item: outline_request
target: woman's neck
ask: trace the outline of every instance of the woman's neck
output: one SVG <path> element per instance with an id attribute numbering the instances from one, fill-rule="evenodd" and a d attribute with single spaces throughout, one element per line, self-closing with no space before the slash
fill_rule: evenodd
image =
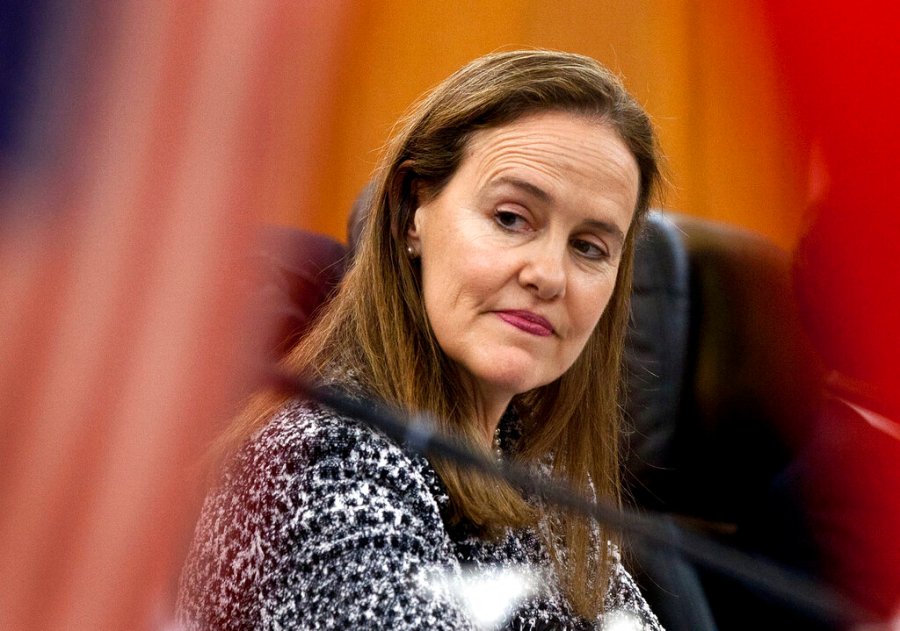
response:
<path id="1" fill-rule="evenodd" d="M 482 397 L 475 396 L 475 410 L 477 419 L 479 424 L 483 429 L 484 444 L 489 447 L 493 446 L 495 434 L 503 415 L 506 411 L 512 399 L 512 396 L 496 396 L 492 398 Z"/>
<path id="2" fill-rule="evenodd" d="M 482 427 L 484 444 L 489 447 L 493 446 L 495 433 L 502 417 L 512 400 L 514 393 L 507 392 L 478 383 L 469 374 L 463 374 L 463 382 L 471 396 L 475 414 L 476 426 Z"/>

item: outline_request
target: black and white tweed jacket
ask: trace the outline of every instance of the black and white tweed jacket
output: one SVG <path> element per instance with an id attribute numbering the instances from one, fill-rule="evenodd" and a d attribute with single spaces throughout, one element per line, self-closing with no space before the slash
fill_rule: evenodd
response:
<path id="1" fill-rule="evenodd" d="M 497 541 L 453 534 L 441 518 L 449 500 L 439 478 L 426 459 L 411 455 L 383 435 L 356 422 L 304 403 L 290 402 L 232 458 L 218 487 L 206 499 L 183 573 L 178 600 L 178 619 L 185 629 L 379 629 L 404 630 L 515 629 L 519 630 L 608 628 L 613 621 L 631 622 L 627 629 L 660 630 L 660 626 L 617 556 L 607 596 L 604 620 L 592 623 L 575 616 L 558 588 L 548 556 L 539 536 L 531 530 L 509 531 Z M 521 577 L 527 568 L 528 576 L 540 578 L 517 591 L 505 612 L 494 602 L 486 603 L 501 613 L 491 618 L 480 617 L 470 598 L 489 588 L 490 581 Z"/>

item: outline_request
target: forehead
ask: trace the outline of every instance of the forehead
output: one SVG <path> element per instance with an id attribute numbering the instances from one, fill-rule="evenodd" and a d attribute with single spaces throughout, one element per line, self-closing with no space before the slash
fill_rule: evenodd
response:
<path id="1" fill-rule="evenodd" d="M 614 203 L 632 210 L 637 202 L 639 175 L 636 159 L 618 133 L 602 117 L 557 111 L 551 111 L 528 115 L 501 126 L 480 131 L 474 134 L 467 145 L 466 152 L 457 175 L 476 190 L 488 190 L 499 181 L 514 179 L 532 184 L 555 199 L 572 195 L 586 196 L 602 203 Z"/>
<path id="2" fill-rule="evenodd" d="M 599 136 L 604 136 L 630 157 L 631 153 L 624 141 L 609 121 L 602 116 L 557 110 L 532 112 L 504 124 L 479 130 L 472 134 L 466 146 L 465 157 L 470 157 L 491 149 L 521 148 L 551 146 L 555 143 L 560 143 L 574 150 L 590 150 Z"/>

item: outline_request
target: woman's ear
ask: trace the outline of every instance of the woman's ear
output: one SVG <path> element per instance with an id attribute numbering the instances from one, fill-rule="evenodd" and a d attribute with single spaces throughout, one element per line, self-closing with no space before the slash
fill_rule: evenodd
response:
<path id="1" fill-rule="evenodd" d="M 396 169 L 390 183 L 389 192 L 393 218 L 392 223 L 392 234 L 397 243 L 404 249 L 410 258 L 416 258 L 420 255 L 421 229 L 422 219 L 419 212 L 420 207 L 427 202 L 430 196 L 428 188 L 420 177 L 415 173 L 415 164 L 411 161 L 405 161 Z"/>
<path id="2" fill-rule="evenodd" d="M 412 222 L 418 203 L 416 196 L 416 174 L 412 161 L 405 161 L 396 168 L 388 184 L 387 193 L 391 217 L 391 233 L 396 242 L 404 243 L 407 238 L 407 231 Z"/>
<path id="3" fill-rule="evenodd" d="M 410 255 L 415 256 L 421 251 L 420 244 L 420 226 L 422 218 L 419 210 L 422 197 L 420 194 L 420 184 L 418 180 L 411 183 L 411 195 L 410 200 L 413 207 L 407 225 L 406 240 Z"/>

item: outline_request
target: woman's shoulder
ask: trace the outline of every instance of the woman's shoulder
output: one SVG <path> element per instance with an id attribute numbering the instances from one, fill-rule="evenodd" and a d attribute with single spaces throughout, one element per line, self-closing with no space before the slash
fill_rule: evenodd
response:
<path id="1" fill-rule="evenodd" d="M 250 437 L 246 446 L 251 452 L 260 450 L 292 452 L 300 448 L 318 447 L 322 449 L 348 443 L 377 444 L 383 448 L 403 450 L 398 445 L 376 430 L 357 420 L 344 416 L 316 403 L 298 399 L 290 399 L 277 410 L 266 424 Z"/>
<path id="2" fill-rule="evenodd" d="M 428 462 L 405 452 L 402 447 L 374 429 L 321 407 L 300 401 L 289 401 L 232 457 L 218 486 L 207 496 L 183 573 L 179 602 L 180 617 L 190 621 L 209 621 L 207 627 L 236 628 L 259 625 L 263 619 L 294 620 L 299 605 L 295 595 L 312 589 L 325 571 L 340 577 L 339 567 L 375 569 L 377 557 L 385 555 L 387 544 L 419 550 L 425 559 L 433 560 L 445 557 L 440 505 L 441 499 L 435 492 Z"/>
<path id="3" fill-rule="evenodd" d="M 427 459 L 412 453 L 386 435 L 362 422 L 342 415 L 317 404 L 295 399 L 285 403 L 262 428 L 258 430 L 236 454 L 225 470 L 222 486 L 233 491 L 240 488 L 276 488 L 283 493 L 299 493 L 315 496 L 354 489 L 380 493 L 427 503 L 430 513 L 448 501 L 442 485 Z"/>
<path id="4" fill-rule="evenodd" d="M 301 464 L 307 468 L 325 460 L 337 458 L 348 458 L 357 465 L 372 460 L 376 464 L 407 464 L 417 457 L 382 433 L 360 421 L 341 415 L 315 403 L 293 399 L 286 402 L 263 427 L 253 434 L 234 457 L 240 467 L 261 462 L 284 461 L 289 473 L 298 473 L 291 464 Z"/>

